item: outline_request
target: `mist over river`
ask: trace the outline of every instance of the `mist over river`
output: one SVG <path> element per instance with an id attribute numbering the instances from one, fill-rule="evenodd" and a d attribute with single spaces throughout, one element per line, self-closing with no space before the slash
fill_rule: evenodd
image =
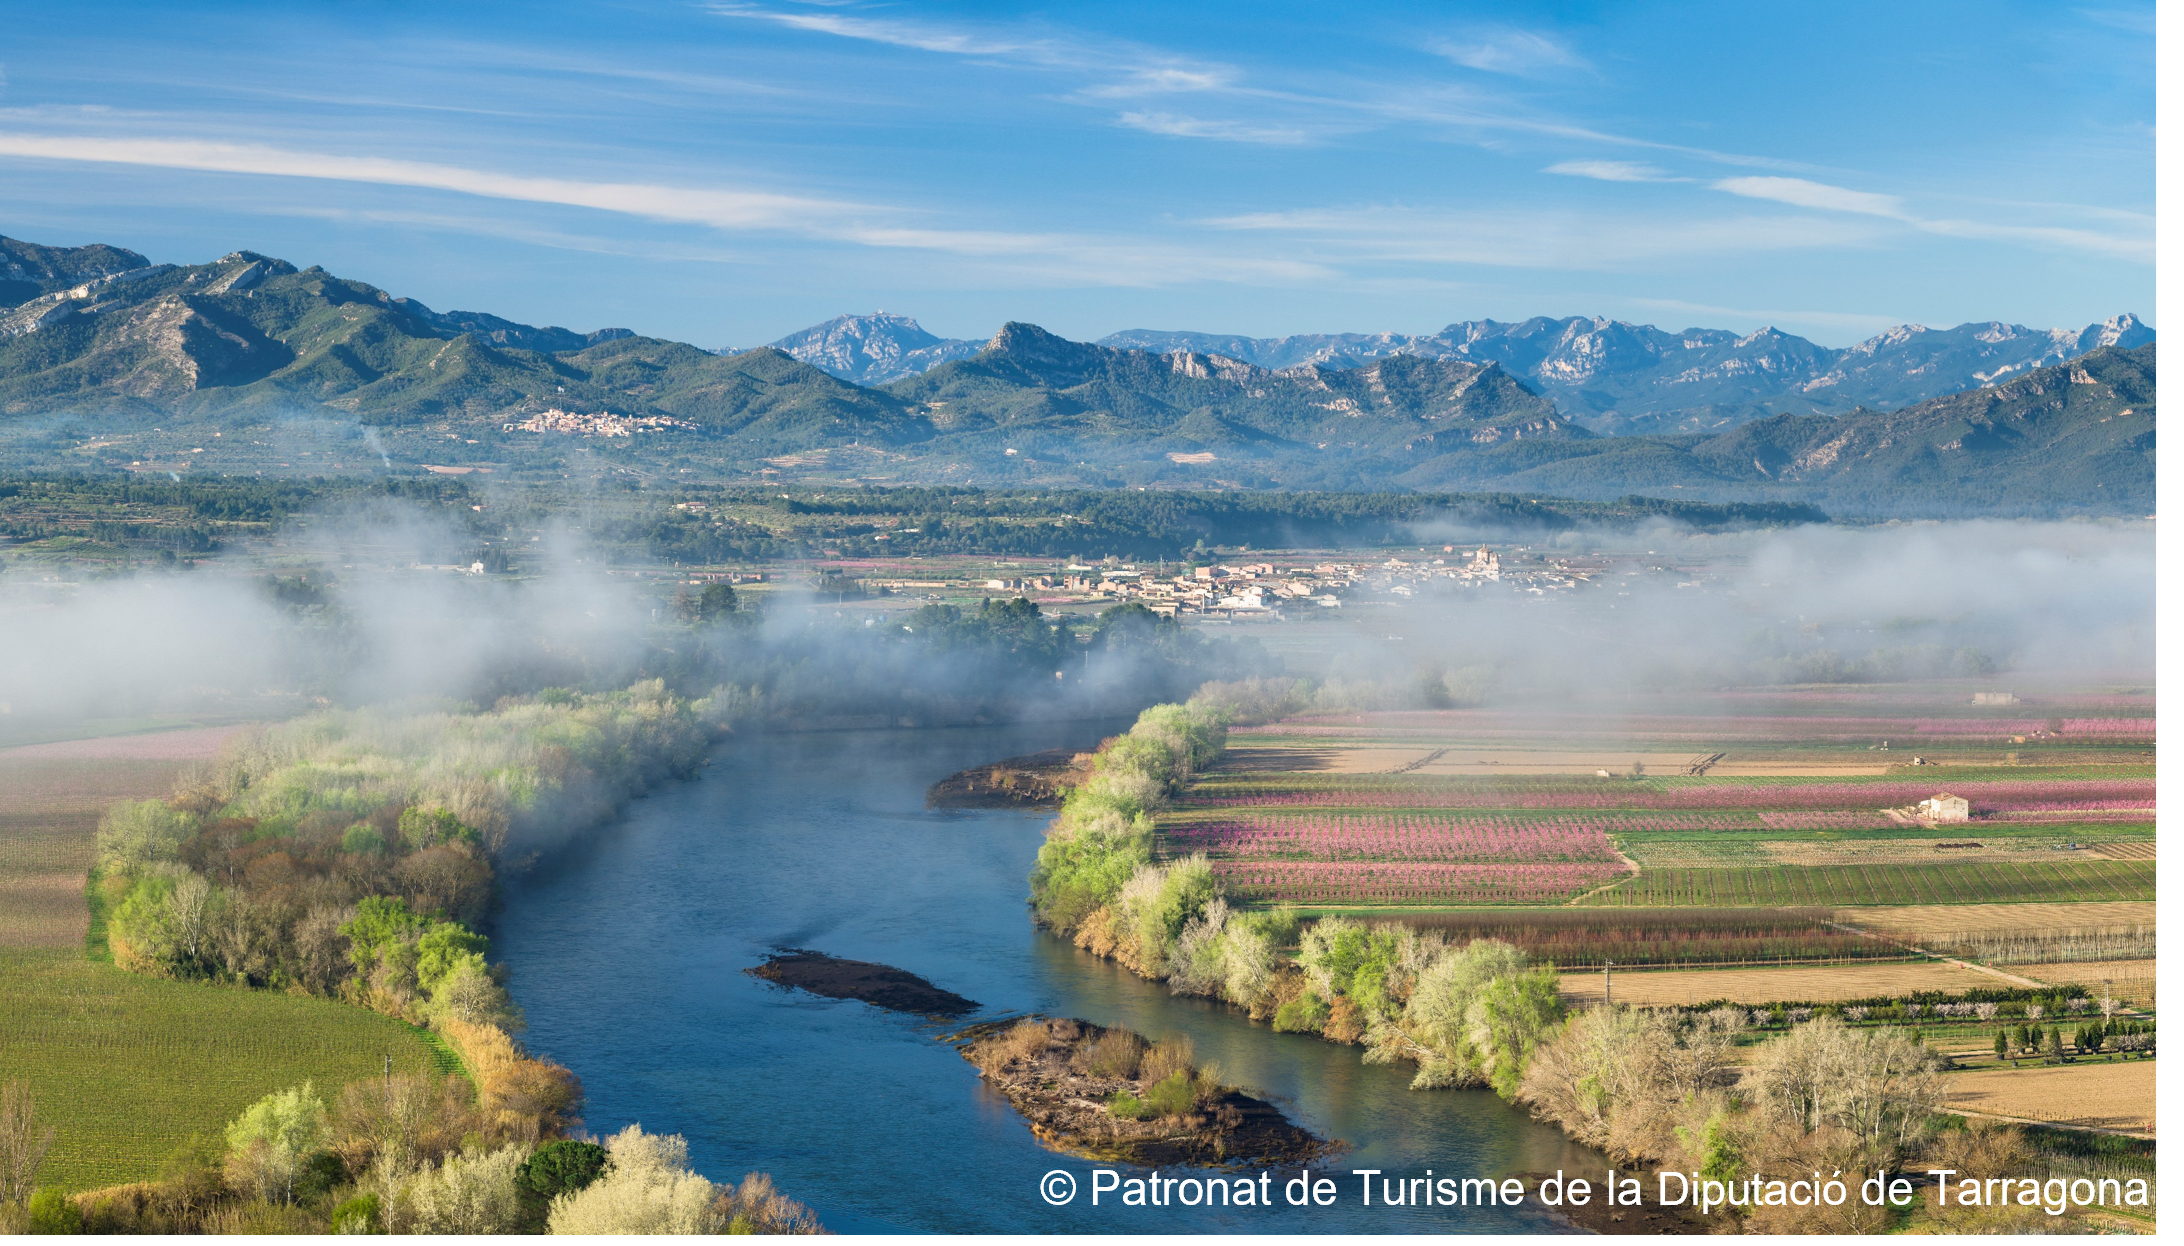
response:
<path id="1" fill-rule="evenodd" d="M 1359 1049 L 1271 1031 L 1223 1005 L 1180 998 L 1034 928 L 1023 900 L 1048 813 L 926 810 L 923 795 L 931 782 L 970 765 L 1057 746 L 1088 748 L 1127 723 L 1077 723 L 978 729 L 748 735 L 719 746 L 703 776 L 634 803 L 623 820 L 509 885 L 495 950 L 514 967 L 512 991 L 529 1016 L 528 1046 L 580 1073 L 587 1091 L 586 1127 L 603 1136 L 631 1123 L 688 1138 L 694 1168 L 718 1182 L 765 1170 L 837 1231 L 1076 1232 L 1226 1231 L 1541 1231 L 1554 1225 L 1527 1208 L 1388 1208 L 1359 1206 L 1357 1168 L 1389 1175 L 1478 1177 L 1561 1168 L 1597 1181 L 1602 1160 L 1486 1092 L 1410 1092 L 1411 1068 L 1364 1066 Z M 1090 1206 L 1090 1163 L 1041 1148 L 1027 1125 L 939 1035 L 951 1026 L 774 986 L 743 973 L 779 945 L 902 967 L 984 1005 L 980 1017 L 1033 1011 L 1128 1027 L 1153 1037 L 1186 1032 L 1225 1080 L 1269 1097 L 1303 1127 L 1351 1146 L 1324 1163 L 1341 1194 L 1337 1206 L 1300 1209 L 1282 1204 L 1277 1170 L 1274 1208 L 1121 1207 L 1112 1193 Z M 1040 1177 L 1056 1167 L 1076 1174 L 1079 1193 L 1066 1207 L 1041 1198 Z"/>

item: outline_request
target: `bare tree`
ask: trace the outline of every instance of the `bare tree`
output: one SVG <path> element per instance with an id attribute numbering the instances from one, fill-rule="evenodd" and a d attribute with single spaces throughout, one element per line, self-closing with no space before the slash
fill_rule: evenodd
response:
<path id="1" fill-rule="evenodd" d="M 55 1141 L 55 1130 L 49 1126 L 40 1131 L 35 1121 L 35 1103 L 27 1086 L 18 1080 L 0 1084 L 0 1202 L 21 1203 L 32 1194 L 38 1172 Z"/>
<path id="2" fill-rule="evenodd" d="M 296 973 L 299 979 L 314 991 L 330 995 L 349 969 L 347 937 L 341 933 L 341 927 L 355 916 L 355 907 L 322 903 L 313 907 L 293 928 Z"/>
<path id="3" fill-rule="evenodd" d="M 1903 1147 L 1924 1128 L 1942 1097 L 1943 1079 L 1934 1054 L 1896 1029 L 1858 1030 L 1830 1019 L 1798 1027 L 1760 1050 L 1754 1062 L 1755 1084 L 1760 1100 L 1775 1113 L 1790 1120 L 1808 1134 L 1827 1125 L 1842 1128 L 1860 1139 Z"/>
<path id="4" fill-rule="evenodd" d="M 210 928 L 210 912 L 211 886 L 201 875 L 188 873 L 178 880 L 167 902 L 177 948 L 195 965 L 206 946 Z"/>

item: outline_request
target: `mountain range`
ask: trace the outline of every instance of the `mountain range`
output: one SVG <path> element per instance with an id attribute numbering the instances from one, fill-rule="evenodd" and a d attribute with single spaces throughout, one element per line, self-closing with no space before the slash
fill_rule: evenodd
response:
<path id="1" fill-rule="evenodd" d="M 2062 362 L 2017 364 L 2033 344 L 2005 334 L 1908 335 L 1903 342 L 1833 354 L 1782 334 L 1689 346 L 1728 379 L 1766 368 L 1729 365 L 1757 357 L 1839 378 L 1815 391 L 1854 392 L 1886 366 L 1922 378 L 1992 347 L 2000 379 L 1883 410 L 1763 412 L 1722 429 L 1608 436 L 1589 428 L 1525 375 L 1632 352 L 1670 348 L 1590 326 L 1609 344 L 1580 350 L 1562 330 L 1471 335 L 1466 353 L 1399 350 L 1262 366 L 1224 350 L 1125 348 L 1070 340 L 1015 322 L 966 355 L 900 317 L 815 329 L 805 344 L 875 360 L 949 348 L 956 355 L 880 387 L 855 384 L 775 347 L 724 355 L 615 328 L 583 333 L 462 311 L 441 312 L 354 280 L 245 251 L 201 265 L 158 264 L 117 247 L 50 248 L 0 238 L 0 444 L 11 465 L 143 466 L 150 429 L 204 454 L 205 438 L 308 416 L 387 443 L 415 464 L 455 449 L 500 471 L 562 474 L 573 452 L 730 478 L 800 476 L 862 483 L 1037 484 L 1348 489 L 1489 489 L 1606 500 L 1637 492 L 1706 501 L 1788 500 L 1865 515 L 2147 513 L 2153 500 L 2155 348 L 2138 322 L 2124 317 L 2067 341 L 2049 334 L 2039 356 L 2096 343 Z M 525 428 L 550 410 L 664 419 L 639 435 L 584 437 Z M 290 468 L 247 458 L 242 447 L 274 442 L 229 435 L 190 470 Z"/>
<path id="2" fill-rule="evenodd" d="M 1583 427 L 1609 435 L 1723 431 L 1749 419 L 1780 413 L 1838 414 L 1859 408 L 1890 410 L 2063 362 L 2103 346 L 2137 347 L 2153 340 L 2154 332 L 2127 312 L 2081 329 L 2035 330 L 1999 322 L 1970 323 L 1943 330 L 1904 324 L 1848 348 L 1829 348 L 1768 327 L 1746 335 L 1718 329 L 1668 330 L 1600 318 L 1535 318 L 1521 322 L 1466 321 L 1429 335 L 1347 333 L 1254 338 L 1183 331 L 1128 330 L 1099 339 L 1097 345 L 1156 353 L 1190 352 L 1276 370 L 1309 365 L 1345 369 L 1401 354 L 1500 365 Z M 856 384 L 884 385 L 979 352 L 986 343 L 935 337 L 906 316 L 882 314 L 837 318 L 773 342 L 773 347 Z"/>

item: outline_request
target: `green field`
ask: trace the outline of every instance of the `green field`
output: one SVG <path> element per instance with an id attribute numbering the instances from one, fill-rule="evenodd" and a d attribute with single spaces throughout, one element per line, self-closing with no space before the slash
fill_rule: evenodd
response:
<path id="1" fill-rule="evenodd" d="M 2098 902 L 2155 899 L 2155 871 L 2153 861 L 2044 863 L 1959 863 L 1919 865 L 1774 866 L 1652 869 L 1580 902 L 1600 906 L 1786 906 L 1981 904 L 2033 902 Z"/>
<path id="2" fill-rule="evenodd" d="M 41 1177 L 43 1184 L 84 1189 L 147 1178 L 193 1132 L 212 1134 L 257 1097 L 311 1078 L 330 1101 L 347 1081 L 381 1074 L 390 1056 L 396 1072 L 454 1072 L 459 1062 L 426 1033 L 392 1018 L 332 1000 L 140 977 L 86 959 L 81 948 L 0 950 L 0 1080 L 23 1079 L 35 1096 L 41 1121 L 57 1126 L 58 1139 Z"/>

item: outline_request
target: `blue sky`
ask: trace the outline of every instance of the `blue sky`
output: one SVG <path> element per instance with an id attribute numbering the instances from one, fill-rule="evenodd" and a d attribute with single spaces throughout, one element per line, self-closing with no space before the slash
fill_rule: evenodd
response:
<path id="1" fill-rule="evenodd" d="M 1459 319 L 1595 314 L 1674 327 L 1778 327 L 1839 346 L 1893 324 L 1999 319 L 2049 328 L 2153 309 L 2154 88 L 2152 4 L 1229 4 L 1008 5 L 766 1 L 455 4 L 374 3 L 15 6 L 0 46 L 0 234 L 49 243 L 116 242 L 160 260 L 196 261 L 248 248 L 368 281 L 428 303 L 583 329 L 614 325 L 709 346 L 750 346 L 844 311 L 902 311 L 944 336 L 982 337 L 1012 318 L 1082 339 L 1134 327 L 1249 333 L 1433 330 Z"/>

